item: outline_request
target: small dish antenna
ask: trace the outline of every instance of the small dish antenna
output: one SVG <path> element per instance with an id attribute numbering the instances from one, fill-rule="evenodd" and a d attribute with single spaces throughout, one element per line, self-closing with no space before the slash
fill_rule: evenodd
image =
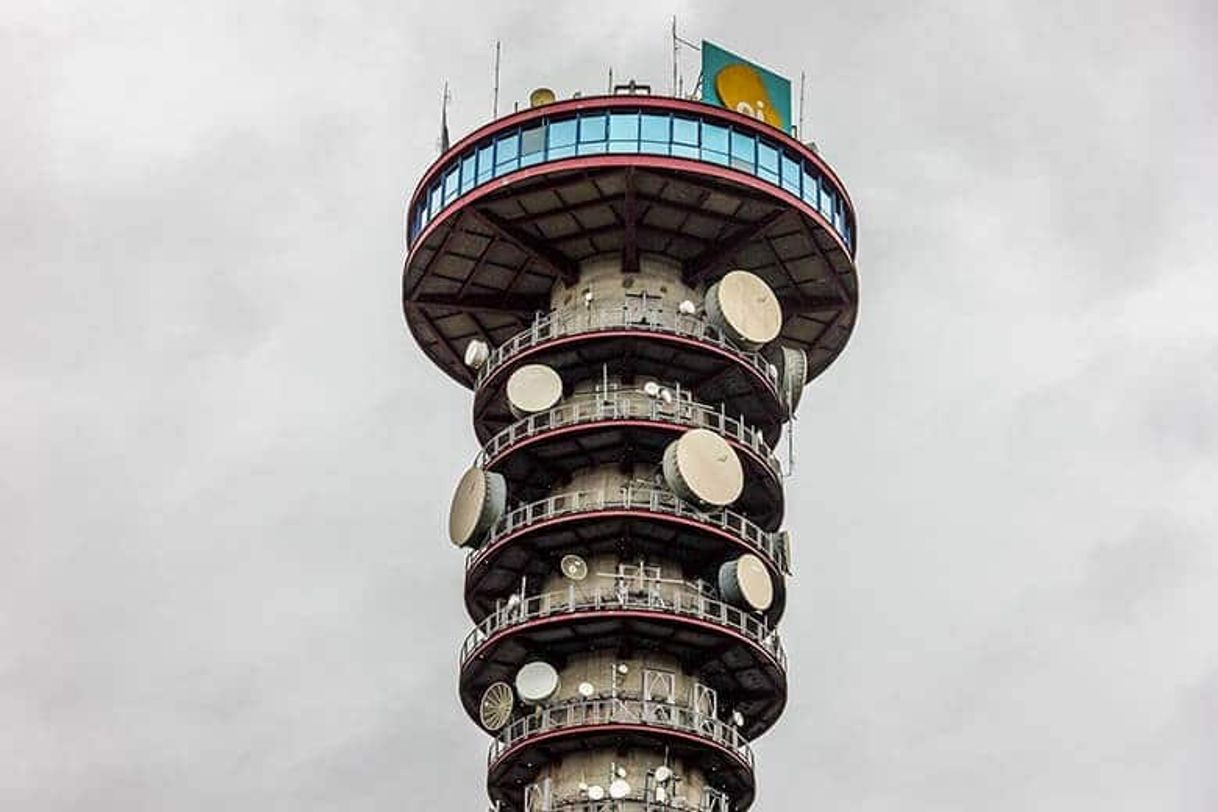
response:
<path id="1" fill-rule="evenodd" d="M 611 799 L 618 800 L 624 799 L 630 794 L 631 788 L 628 782 L 623 779 L 619 778 L 611 782 L 609 788 L 609 794 Z"/>
<path id="2" fill-rule="evenodd" d="M 588 787 L 587 792 L 588 798 L 593 801 L 599 801 L 604 799 L 605 795 L 605 791 L 603 787 L 599 785 L 592 785 Z"/>
<path id="3" fill-rule="evenodd" d="M 588 571 L 588 567 L 586 562 L 582 557 L 572 554 L 567 554 L 561 559 L 560 566 L 563 573 L 568 579 L 575 581 L 582 581 L 587 577 Z"/>
<path id="4" fill-rule="evenodd" d="M 691 315 L 695 314 L 697 309 L 695 304 L 690 299 L 682 300 L 678 306 L 679 312 L 686 315 Z"/>
<path id="5" fill-rule="evenodd" d="M 674 401 L 673 393 L 669 389 L 665 388 L 660 391 L 660 399 L 667 405 L 671 405 Z"/>
<path id="6" fill-rule="evenodd" d="M 589 699 L 594 695 L 596 690 L 593 684 L 585 681 L 580 683 L 577 689 L 579 694 L 585 699 Z"/>
<path id="7" fill-rule="evenodd" d="M 731 717 L 732 724 L 736 727 L 743 727 L 745 720 L 743 714 L 738 710 L 733 710 Z"/>
<path id="8" fill-rule="evenodd" d="M 517 673 L 515 680 L 516 691 L 522 702 L 529 705 L 539 705 L 551 698 L 559 689 L 559 675 L 552 665 L 543 661 L 534 661 L 523 666 Z"/>
<path id="9" fill-rule="evenodd" d="M 661 388 L 657 382 L 649 381 L 643 385 L 643 391 L 646 396 L 652 398 L 660 397 Z"/>
<path id="10" fill-rule="evenodd" d="M 534 108 L 553 103 L 556 99 L 556 94 L 551 88 L 541 87 L 531 91 L 529 98 L 530 107 Z"/>
<path id="11" fill-rule="evenodd" d="M 515 703 L 515 695 L 512 688 L 508 683 L 500 681 L 490 685 L 483 694 L 479 708 L 479 719 L 483 727 L 489 731 L 497 731 L 504 727 L 510 719 Z"/>
<path id="12" fill-rule="evenodd" d="M 667 782 L 672 776 L 672 769 L 665 765 L 661 765 L 660 767 L 657 767 L 654 773 L 654 777 L 656 782 L 661 784 Z"/>
<path id="13" fill-rule="evenodd" d="M 625 663 L 619 663 L 617 666 L 617 670 L 619 674 L 625 675 L 629 673 L 629 666 Z"/>
<path id="14" fill-rule="evenodd" d="M 625 778 L 627 774 L 627 769 L 623 766 L 618 766 L 615 771 L 618 778 Z"/>
<path id="15" fill-rule="evenodd" d="M 489 348 L 488 344 L 478 339 L 473 339 L 467 344 L 464 354 L 464 363 L 469 367 L 473 369 L 478 369 L 485 363 L 489 356 Z"/>

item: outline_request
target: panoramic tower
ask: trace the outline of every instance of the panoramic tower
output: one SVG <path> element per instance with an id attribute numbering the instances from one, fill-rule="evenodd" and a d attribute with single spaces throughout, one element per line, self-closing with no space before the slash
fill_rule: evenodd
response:
<path id="1" fill-rule="evenodd" d="M 427 171 L 408 204 L 403 299 L 406 322 L 424 352 L 448 375 L 473 392 L 472 420 L 481 451 L 457 484 L 449 515 L 449 540 L 466 551 L 464 600 L 474 626 L 459 651 L 459 695 L 468 715 L 491 735 L 486 782 L 493 810 L 744 810 L 756 795 L 751 742 L 776 722 L 787 700 L 787 669 L 777 627 L 786 603 L 792 544 L 783 527 L 785 472 L 776 447 L 806 384 L 836 358 L 852 331 L 857 303 L 854 212 L 842 183 L 812 147 L 794 136 L 778 78 L 746 62 L 703 44 L 705 87 L 701 100 L 654 95 L 634 82 L 606 95 L 557 100 L 548 90 L 535 92 L 530 107 L 492 121 L 447 149 Z"/>

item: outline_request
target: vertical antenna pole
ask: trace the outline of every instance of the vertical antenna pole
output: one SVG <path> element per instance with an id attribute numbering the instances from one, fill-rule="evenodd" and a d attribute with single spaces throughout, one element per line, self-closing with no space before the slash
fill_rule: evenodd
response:
<path id="1" fill-rule="evenodd" d="M 501 48 L 501 41 L 497 40 L 495 44 L 494 72 L 493 91 L 493 119 L 497 119 L 498 115 L 499 92 L 500 86 L 500 70 Z"/>
<path id="2" fill-rule="evenodd" d="M 671 36 L 672 52 L 672 77 L 671 94 L 675 97 L 678 93 L 678 63 L 679 45 L 677 31 L 677 19 L 675 14 L 672 18 Z"/>
<path id="3" fill-rule="evenodd" d="M 805 98 L 806 72 L 801 69 L 800 82 L 799 112 L 797 137 L 802 140 L 807 140 L 805 133 L 805 124 L 804 120 L 805 114 Z"/>

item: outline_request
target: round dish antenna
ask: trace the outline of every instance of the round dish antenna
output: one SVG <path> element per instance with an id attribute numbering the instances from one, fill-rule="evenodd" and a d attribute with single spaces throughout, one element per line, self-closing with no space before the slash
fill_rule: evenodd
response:
<path id="1" fill-rule="evenodd" d="M 592 785 L 588 787 L 587 792 L 588 798 L 593 801 L 599 801 L 605 799 L 605 791 L 603 787 L 599 785 Z"/>
<path id="2" fill-rule="evenodd" d="M 510 719 L 515 703 L 515 695 L 512 688 L 508 683 L 500 681 L 490 685 L 483 694 L 479 708 L 479 718 L 483 727 L 489 731 L 497 731 L 504 727 Z"/>
<path id="3" fill-rule="evenodd" d="M 670 489 L 681 498 L 706 507 L 724 507 L 739 498 L 744 486 L 743 468 L 735 451 L 720 435 L 707 429 L 691 429 L 667 447 L 663 456 L 663 475 Z"/>
<path id="4" fill-rule="evenodd" d="M 619 778 L 611 782 L 609 786 L 609 795 L 611 799 L 618 800 L 625 799 L 630 793 L 631 789 L 630 785 L 626 780 Z"/>
<path id="5" fill-rule="evenodd" d="M 596 691 L 595 687 L 591 682 L 580 682 L 577 689 L 580 696 L 586 699 L 589 699 L 593 697 Z"/>
<path id="6" fill-rule="evenodd" d="M 733 710 L 731 717 L 732 724 L 736 727 L 742 727 L 745 722 L 743 715 L 739 710 Z"/>
<path id="7" fill-rule="evenodd" d="M 771 366 L 776 368 L 780 393 L 789 414 L 793 414 L 799 402 L 807 382 L 808 362 L 806 352 L 800 348 L 783 345 L 766 352 L 771 360 Z"/>
<path id="8" fill-rule="evenodd" d="M 729 338 L 744 349 L 755 350 L 775 339 L 780 333 L 783 319 L 781 305 L 769 285 L 760 277 L 748 271 L 735 270 L 728 273 L 707 290 L 705 304 L 708 319 L 727 334 Z"/>
<path id="9" fill-rule="evenodd" d="M 449 517 L 449 534 L 451 542 L 458 547 L 476 546 L 505 512 L 507 491 L 506 481 L 501 474 L 487 471 L 475 466 L 465 472 L 459 482 L 452 500 Z"/>
<path id="10" fill-rule="evenodd" d="M 665 765 L 661 765 L 660 767 L 657 767 L 654 773 L 654 777 L 656 782 L 661 784 L 667 782 L 672 776 L 672 769 Z"/>
<path id="11" fill-rule="evenodd" d="M 651 398 L 655 398 L 659 396 L 661 391 L 660 385 L 654 381 L 648 381 L 643 386 L 643 391 L 646 396 Z"/>
<path id="12" fill-rule="evenodd" d="M 562 398 L 563 382 L 557 372 L 549 366 L 541 364 L 530 364 L 518 368 L 508 379 L 506 390 L 509 408 L 515 416 L 519 418 L 531 414 L 545 411 L 553 407 Z"/>
<path id="13" fill-rule="evenodd" d="M 588 567 L 586 562 L 582 557 L 572 554 L 567 554 L 561 559 L 560 566 L 564 576 L 573 581 L 582 581 L 588 576 Z"/>
<path id="14" fill-rule="evenodd" d="M 531 91 L 529 98 L 530 107 L 533 108 L 553 103 L 556 99 L 556 94 L 552 89 L 541 87 Z"/>
<path id="15" fill-rule="evenodd" d="M 515 680 L 516 691 L 522 702 L 529 705 L 537 705 L 543 703 L 552 697 L 559 689 L 559 677 L 557 671 L 550 664 L 543 661 L 534 661 L 523 666 L 517 673 Z"/>
<path id="16" fill-rule="evenodd" d="M 764 564 L 759 557 L 750 553 L 741 556 L 735 560 L 724 563 L 720 568 L 718 575 L 720 592 L 727 602 L 756 611 L 765 611 L 772 605 L 774 591 L 773 582 Z"/>
<path id="17" fill-rule="evenodd" d="M 467 343 L 464 355 L 464 361 L 465 365 L 473 369 L 478 369 L 486 362 L 489 357 L 489 345 L 481 340 L 475 339 Z"/>
<path id="18" fill-rule="evenodd" d="M 696 313 L 697 309 L 695 304 L 690 299 L 685 299 L 680 302 L 678 306 L 679 312 L 685 315 L 692 315 Z"/>

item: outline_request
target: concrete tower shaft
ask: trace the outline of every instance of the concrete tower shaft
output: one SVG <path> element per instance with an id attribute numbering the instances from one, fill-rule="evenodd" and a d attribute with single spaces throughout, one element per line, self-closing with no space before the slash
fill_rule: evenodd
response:
<path id="1" fill-rule="evenodd" d="M 838 355 L 852 329 L 857 302 L 853 210 L 842 184 L 814 152 L 779 130 L 724 109 L 678 99 L 630 96 L 552 103 L 492 122 L 451 148 L 429 169 L 410 203 L 403 299 L 408 326 L 426 353 L 453 378 L 473 389 L 473 423 L 482 451 L 458 486 L 450 514 L 450 540 L 467 549 L 465 605 L 475 625 L 461 648 L 460 697 L 472 719 L 493 735 L 486 783 L 498 810 L 698 809 L 717 812 L 748 809 L 756 792 L 750 742 L 775 723 L 787 699 L 786 661 L 776 628 L 786 606 L 791 549 L 783 530 L 783 470 L 773 449 L 806 384 Z"/>

